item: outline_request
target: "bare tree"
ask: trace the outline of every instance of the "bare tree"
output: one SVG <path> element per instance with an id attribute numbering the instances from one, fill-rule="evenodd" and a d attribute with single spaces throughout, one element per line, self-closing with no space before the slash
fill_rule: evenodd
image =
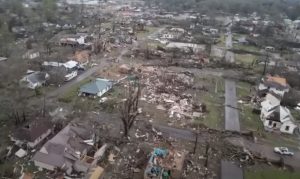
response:
<path id="1" fill-rule="evenodd" d="M 122 121 L 124 129 L 124 136 L 127 137 L 129 133 L 129 131 L 133 125 L 134 122 L 139 113 L 138 110 L 139 98 L 141 94 L 140 85 L 139 81 L 137 79 L 136 81 L 130 82 L 128 88 L 125 93 L 126 98 L 122 102 L 119 107 Z"/>

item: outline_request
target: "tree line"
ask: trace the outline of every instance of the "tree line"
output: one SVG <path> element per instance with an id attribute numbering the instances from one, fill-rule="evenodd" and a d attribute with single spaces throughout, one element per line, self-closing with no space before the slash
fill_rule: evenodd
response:
<path id="1" fill-rule="evenodd" d="M 186 10 L 194 10 L 201 13 L 206 13 L 208 14 L 214 12 L 222 12 L 236 14 L 236 13 L 241 14 L 247 14 L 255 12 L 259 14 L 268 14 L 272 17 L 278 17 L 281 15 L 285 15 L 289 18 L 293 20 L 300 18 L 300 0 L 183 0 L 185 1 L 179 0 L 144 0 L 147 5 L 156 5 L 168 11 L 176 11 L 178 12 Z"/>

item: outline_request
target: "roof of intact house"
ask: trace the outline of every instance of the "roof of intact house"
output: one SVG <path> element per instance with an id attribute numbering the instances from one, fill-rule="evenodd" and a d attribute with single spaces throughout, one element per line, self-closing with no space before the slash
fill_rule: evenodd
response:
<path id="1" fill-rule="evenodd" d="M 52 166 L 62 168 L 60 167 L 64 166 L 68 168 L 72 168 L 73 164 L 79 159 L 83 151 L 92 147 L 90 143 L 84 142 L 93 138 L 93 133 L 90 127 L 86 126 L 77 126 L 73 124 L 69 124 L 50 140 L 34 155 L 33 160 L 47 164 Z"/>
<path id="2" fill-rule="evenodd" d="M 51 129 L 53 125 L 52 125 L 51 121 L 44 119 L 37 119 L 17 129 L 14 133 L 14 137 L 19 140 L 25 140 L 29 142 L 33 142 L 39 137 L 50 129 Z"/>
<path id="3" fill-rule="evenodd" d="M 112 87 L 113 83 L 112 81 L 104 79 L 97 78 L 97 79 L 80 87 L 80 92 L 85 93 L 92 94 L 96 94 L 104 89 L 108 87 Z"/>

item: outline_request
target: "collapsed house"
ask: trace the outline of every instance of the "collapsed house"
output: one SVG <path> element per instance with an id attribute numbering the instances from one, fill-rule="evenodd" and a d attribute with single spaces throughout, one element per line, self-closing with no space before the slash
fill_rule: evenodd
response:
<path id="1" fill-rule="evenodd" d="M 293 134 L 298 127 L 295 123 L 294 120 L 293 116 L 291 115 L 290 110 L 285 107 L 280 105 L 280 96 L 276 95 L 277 94 L 268 93 L 265 100 L 261 103 L 261 113 L 260 118 L 263 123 L 265 130 L 272 131 L 279 131 L 283 133 L 292 134 Z"/>
<path id="2" fill-rule="evenodd" d="M 174 150 L 168 150 L 159 148 L 155 148 L 151 155 L 144 173 L 144 179 L 160 179 L 162 178 L 167 179 L 172 178 L 176 179 L 177 178 L 181 178 L 181 171 L 183 167 L 184 159 L 184 154 Z"/>
<path id="3" fill-rule="evenodd" d="M 87 173 L 93 160 L 89 160 L 90 157 L 86 154 L 94 147 L 94 140 L 95 136 L 93 132 L 90 127 L 84 126 L 77 126 L 73 124 L 69 124 L 50 140 L 46 142 L 44 146 L 33 156 L 32 160 L 35 166 L 44 169 L 52 171 L 56 169 L 60 169 L 64 171 L 70 176 L 73 172 L 79 172 Z"/>
<path id="4" fill-rule="evenodd" d="M 51 134 L 53 125 L 51 122 L 51 121 L 44 119 L 37 119 L 20 127 L 15 130 L 11 136 L 11 140 L 18 146 L 22 146 L 24 144 L 28 147 L 33 148 L 37 146 L 39 144 L 47 137 Z"/>
<path id="5" fill-rule="evenodd" d="M 142 74 L 141 82 L 145 86 L 143 94 L 141 100 L 142 100 L 150 104 L 155 104 L 157 109 L 164 111 L 168 113 L 170 119 L 173 119 L 172 122 L 184 122 L 184 120 L 177 120 L 180 119 L 192 119 L 195 117 L 199 117 L 199 114 L 204 113 L 205 109 L 204 105 L 194 103 L 192 94 L 185 93 L 186 89 L 192 88 L 194 83 L 194 79 L 193 74 L 183 73 L 176 73 L 168 71 L 163 69 L 150 67 L 146 67 L 141 70 Z"/>
<path id="6" fill-rule="evenodd" d="M 74 78 L 78 75 L 78 69 L 80 69 L 81 68 L 78 62 L 76 61 L 71 60 L 65 63 L 55 62 L 50 62 L 44 61 L 42 65 L 47 69 L 45 70 L 50 70 L 50 71 L 56 68 L 62 68 L 64 69 L 64 73 L 60 75 L 64 75 L 65 81 L 68 81 Z"/>
<path id="7" fill-rule="evenodd" d="M 265 78 L 264 77 L 258 87 L 258 95 L 261 96 L 265 96 L 269 91 L 281 96 L 282 96 L 286 93 L 289 92 L 290 87 L 289 86 L 286 79 L 281 77 L 268 75 Z"/>
<path id="8" fill-rule="evenodd" d="M 59 40 L 59 45 L 64 46 L 79 47 L 84 48 L 91 49 L 93 44 L 91 41 L 92 41 L 92 38 L 89 36 L 85 34 L 78 34 L 67 37 L 64 37 Z"/>
<path id="9" fill-rule="evenodd" d="M 109 80 L 97 78 L 97 79 L 80 87 L 79 91 L 79 95 L 81 96 L 85 96 L 100 97 L 102 96 L 108 91 L 112 88 L 113 84 L 113 82 Z"/>
<path id="10" fill-rule="evenodd" d="M 73 60 L 77 62 L 81 65 L 87 65 L 89 62 L 91 55 L 90 51 L 86 50 L 81 50 L 83 51 L 76 51 L 74 55 L 69 58 L 71 60 Z"/>
<path id="11" fill-rule="evenodd" d="M 44 72 L 36 71 L 37 72 L 31 71 L 29 73 L 20 80 L 20 84 L 25 86 L 31 89 L 35 89 L 42 86 L 46 84 L 47 80 L 49 80 L 50 77 L 48 73 Z"/>

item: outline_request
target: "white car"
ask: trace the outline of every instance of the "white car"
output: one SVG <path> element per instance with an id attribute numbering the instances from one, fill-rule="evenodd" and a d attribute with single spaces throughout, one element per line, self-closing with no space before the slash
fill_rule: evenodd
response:
<path id="1" fill-rule="evenodd" d="M 289 151 L 290 150 L 286 147 L 275 147 L 274 150 L 274 152 L 282 155 L 287 155 L 292 156 L 295 154 L 293 152 Z"/>

